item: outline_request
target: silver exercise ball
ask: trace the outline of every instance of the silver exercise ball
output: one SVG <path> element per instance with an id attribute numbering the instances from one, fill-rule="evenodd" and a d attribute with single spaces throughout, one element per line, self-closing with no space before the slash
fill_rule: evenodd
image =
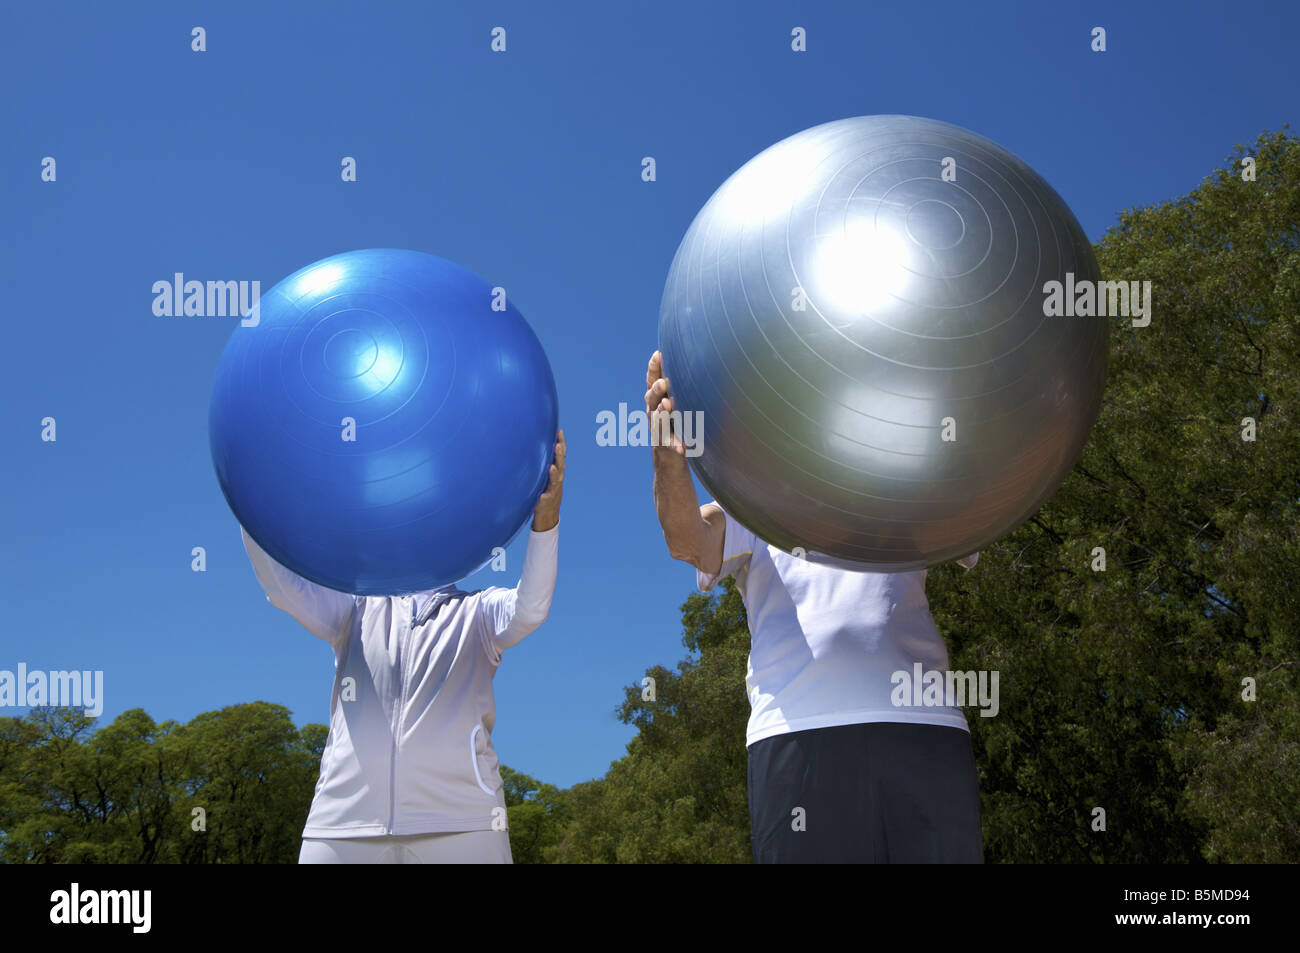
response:
<path id="1" fill-rule="evenodd" d="M 1108 356 L 1107 318 L 1045 316 L 1045 284 L 1099 280 L 1091 244 L 1062 198 L 1022 160 L 994 143 L 957 126 L 921 118 L 883 114 L 835 121 L 796 134 L 763 151 L 725 181 L 691 224 L 673 260 L 661 304 L 659 340 L 677 409 L 703 424 L 700 452 L 691 461 L 702 484 L 741 524 L 780 549 L 849 560 L 865 571 L 900 572 L 925 568 L 970 554 L 1015 529 L 1052 495 L 1077 460 L 1099 413 Z"/>

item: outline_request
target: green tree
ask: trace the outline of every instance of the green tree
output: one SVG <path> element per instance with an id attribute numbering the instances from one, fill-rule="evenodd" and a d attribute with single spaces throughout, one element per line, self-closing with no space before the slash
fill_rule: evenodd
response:
<path id="1" fill-rule="evenodd" d="M 308 725 L 301 732 L 293 725 L 289 709 L 263 701 L 202 714 L 175 732 L 174 742 L 185 768 L 180 784 L 185 795 L 177 803 L 183 821 L 180 858 L 186 862 L 267 863 L 296 861 L 320 763 L 326 729 L 320 725 Z M 207 830 L 193 831 L 196 808 L 202 811 Z"/>
<path id="2" fill-rule="evenodd" d="M 545 863 L 548 851 L 558 842 L 568 821 L 568 803 L 555 786 L 537 781 L 529 776 L 501 764 L 500 768 L 507 808 L 511 849 L 514 862 L 518 864 L 530 864 Z"/>
<path id="3" fill-rule="evenodd" d="M 79 709 L 37 708 L 23 718 L 0 718 L 0 861 L 49 863 L 188 863 L 294 862 L 317 774 L 326 728 L 314 724 L 297 731 L 284 707 L 261 702 L 199 715 L 188 724 L 156 723 L 142 710 L 129 710 L 99 729 Z"/>
<path id="4" fill-rule="evenodd" d="M 559 862 L 651 863 L 746 862 L 751 858 L 748 829 L 745 734 L 749 706 L 744 687 L 749 641 L 743 603 L 730 578 L 713 595 L 692 594 L 682 607 L 683 643 L 690 655 L 673 672 L 659 666 L 646 671 L 654 685 L 629 685 L 618 717 L 639 729 L 624 758 L 613 764 L 604 779 L 574 788 L 569 794 L 569 829 L 549 856 Z"/>
<path id="5" fill-rule="evenodd" d="M 1297 680 L 1300 645 L 1300 596 L 1294 581 L 1300 564 L 1300 435 L 1297 416 L 1300 373 L 1300 142 L 1283 132 L 1261 136 L 1186 196 L 1154 207 L 1125 211 L 1096 251 L 1107 280 L 1152 281 L 1155 308 L 1148 328 L 1114 320 L 1111 364 L 1102 414 L 1082 459 L 1055 497 L 1027 524 L 985 552 L 969 575 L 945 567 L 931 576 L 931 607 L 953 646 L 953 667 L 1001 671 L 1001 711 L 996 718 L 970 718 L 980 768 L 988 858 L 1007 861 L 1183 862 L 1300 859 Z M 1242 181 L 1245 155 L 1254 156 L 1257 181 Z M 1095 808 L 1106 810 L 1106 832 L 1092 830 Z M 1243 679 L 1254 679 L 1257 701 L 1243 700 Z"/>

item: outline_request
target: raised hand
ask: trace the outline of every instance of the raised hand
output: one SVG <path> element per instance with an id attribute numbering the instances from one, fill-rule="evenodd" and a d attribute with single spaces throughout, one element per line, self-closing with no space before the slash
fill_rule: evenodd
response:
<path id="1" fill-rule="evenodd" d="M 549 469 L 549 479 L 547 487 L 541 494 L 535 507 L 532 525 L 533 531 L 544 532 L 557 526 L 562 494 L 565 469 L 565 459 L 566 445 L 562 429 L 557 432 L 557 441 L 554 447 L 554 460 Z"/>
<path id="2" fill-rule="evenodd" d="M 685 456 L 685 447 L 675 427 L 672 427 L 670 415 L 674 405 L 669 382 L 663 375 L 662 358 L 661 352 L 656 350 L 651 357 L 647 368 L 645 402 L 651 435 L 667 435 L 667 441 L 657 444 L 667 449 L 671 449 L 681 456 Z"/>

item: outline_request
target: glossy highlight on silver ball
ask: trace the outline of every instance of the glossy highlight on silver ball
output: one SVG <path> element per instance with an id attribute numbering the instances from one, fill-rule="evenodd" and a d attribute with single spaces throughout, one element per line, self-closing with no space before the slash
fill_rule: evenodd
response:
<path id="1" fill-rule="evenodd" d="M 1045 283 L 1098 281 L 1099 273 L 1091 244 L 1062 198 L 1022 160 L 989 140 L 946 122 L 886 114 L 821 124 L 783 140 L 746 163 L 719 188 L 691 224 L 672 262 L 660 309 L 659 341 L 677 410 L 703 414 L 702 453 L 691 461 L 701 482 L 729 513 L 772 546 L 849 561 L 866 571 L 901 572 L 930 567 L 977 551 L 1022 524 L 1053 494 L 1078 459 L 1099 413 L 1108 357 L 1108 318 L 1044 315 Z"/>

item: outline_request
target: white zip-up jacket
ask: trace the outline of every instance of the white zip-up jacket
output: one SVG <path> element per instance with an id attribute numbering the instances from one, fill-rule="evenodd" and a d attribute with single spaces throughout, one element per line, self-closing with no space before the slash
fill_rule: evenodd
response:
<path id="1" fill-rule="evenodd" d="M 559 525 L 546 532 L 530 532 L 519 585 L 512 589 L 493 587 L 467 594 L 451 585 L 414 596 L 388 597 L 349 595 L 311 583 L 276 562 L 243 531 L 244 544 L 268 600 L 334 647 L 336 662 L 329 733 L 304 838 L 337 838 L 506 829 L 504 793 L 491 737 L 496 713 L 492 681 L 505 649 L 518 643 L 547 619 L 556 576 Z"/>

